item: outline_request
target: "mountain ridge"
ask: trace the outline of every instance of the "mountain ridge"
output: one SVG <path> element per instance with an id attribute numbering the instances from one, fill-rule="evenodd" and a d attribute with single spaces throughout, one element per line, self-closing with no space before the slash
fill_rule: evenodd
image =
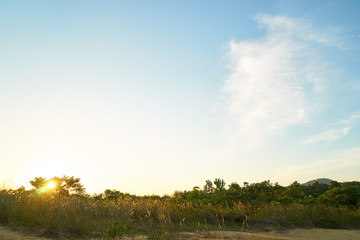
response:
<path id="1" fill-rule="evenodd" d="M 328 178 L 319 178 L 317 179 L 311 180 L 304 183 L 302 185 L 306 186 L 310 186 L 316 182 L 320 183 L 318 184 L 324 184 L 329 185 L 335 180 L 332 180 Z"/>

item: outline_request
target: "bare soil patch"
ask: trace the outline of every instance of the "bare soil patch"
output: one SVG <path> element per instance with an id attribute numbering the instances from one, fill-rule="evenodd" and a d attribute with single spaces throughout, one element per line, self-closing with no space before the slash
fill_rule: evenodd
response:
<path id="1" fill-rule="evenodd" d="M 0 240 L 49 240 L 46 238 L 39 237 L 29 233 L 18 231 L 16 231 L 8 227 L 2 226 L 0 226 Z"/>
<path id="2" fill-rule="evenodd" d="M 281 232 L 228 232 L 214 232 L 215 239 L 233 239 L 256 240 L 340 240 L 338 239 L 347 240 L 356 240 L 360 239 L 360 230 L 343 230 L 321 229 L 294 229 L 290 230 L 286 230 Z"/>
<path id="3" fill-rule="evenodd" d="M 223 231 L 212 231 L 204 233 L 183 232 L 178 234 L 176 238 L 187 240 L 193 240 L 197 239 L 202 240 L 214 239 L 219 240 L 227 240 L 231 239 L 246 240 L 340 240 L 360 240 L 360 230 L 344 230 L 322 229 L 292 229 L 279 232 L 245 232 Z M 0 240 L 56 240 L 69 239 L 67 238 L 47 238 L 36 236 L 32 234 L 19 231 L 15 231 L 8 227 L 0 226 Z M 138 236 L 134 237 L 125 237 L 124 239 L 128 240 L 135 239 L 133 240 L 147 239 L 145 236 Z"/>

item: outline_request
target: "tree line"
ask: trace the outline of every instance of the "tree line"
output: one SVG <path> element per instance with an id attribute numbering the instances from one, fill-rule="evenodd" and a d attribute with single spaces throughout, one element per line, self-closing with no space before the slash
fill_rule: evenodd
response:
<path id="1" fill-rule="evenodd" d="M 217 178 L 212 182 L 208 179 L 202 189 L 197 186 L 190 191 L 176 191 L 172 197 L 173 202 L 187 202 L 195 204 L 217 204 L 231 206 L 238 203 L 256 205 L 275 202 L 282 204 L 300 203 L 305 204 L 327 204 L 335 206 L 346 206 L 354 208 L 360 207 L 360 182 L 348 182 L 340 183 L 336 181 L 332 181 L 330 185 L 320 183 L 316 182 L 308 186 L 303 185 L 296 181 L 286 187 L 282 186 L 277 183 L 273 184 L 269 180 L 258 183 L 252 183 L 244 182 L 242 187 L 237 183 L 232 183 L 226 187 L 224 180 Z"/>
<path id="2" fill-rule="evenodd" d="M 80 182 L 79 178 L 64 176 L 49 179 L 38 177 L 29 182 L 33 187 L 31 191 L 41 195 L 45 190 L 47 195 L 48 193 L 57 194 L 67 197 L 72 196 L 77 196 L 85 198 L 91 198 L 100 201 L 116 201 L 120 199 L 142 199 L 162 200 L 166 199 L 175 204 L 189 203 L 195 206 L 201 206 L 205 204 L 218 205 L 232 207 L 237 204 L 250 205 L 260 205 L 266 203 L 293 204 L 291 203 L 310 204 L 323 204 L 335 206 L 335 207 L 344 206 L 357 209 L 360 207 L 360 182 L 355 181 L 341 183 L 333 180 L 330 185 L 317 182 L 310 185 L 303 185 L 296 181 L 286 187 L 282 186 L 277 183 L 271 183 L 269 180 L 258 183 L 252 183 L 244 182 L 242 186 L 235 182 L 227 185 L 223 179 L 217 178 L 213 181 L 207 180 L 202 188 L 195 186 L 192 190 L 176 191 L 170 196 L 160 196 L 156 195 L 146 196 L 138 196 L 113 189 L 106 189 L 103 193 L 90 195 L 87 194 L 84 187 Z M 56 186 L 52 189 L 46 189 L 51 181 Z M 26 192 L 23 187 L 15 191 Z"/>

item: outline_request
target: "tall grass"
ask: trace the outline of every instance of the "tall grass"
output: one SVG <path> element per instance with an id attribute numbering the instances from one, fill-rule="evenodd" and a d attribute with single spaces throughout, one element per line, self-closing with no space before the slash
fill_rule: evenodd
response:
<path id="1" fill-rule="evenodd" d="M 151 199 L 139 198 L 135 199 L 130 197 L 111 201 L 99 200 L 89 197 L 80 197 L 76 196 L 64 197 L 55 194 L 48 194 L 38 195 L 34 192 L 21 192 L 2 190 L 0 194 L 0 221 L 11 226 L 18 226 L 41 229 L 44 234 L 51 235 L 62 234 L 77 237 L 89 236 L 98 237 L 104 237 L 107 229 L 116 221 L 127 229 L 126 235 L 136 235 L 140 234 L 147 235 L 149 239 L 159 239 L 170 238 L 168 234 L 183 231 L 205 231 L 218 229 L 245 230 L 251 228 L 257 228 L 277 226 L 286 227 L 315 227 L 338 228 L 360 228 L 360 211 L 344 208 L 338 208 L 322 205 L 304 205 L 300 204 L 284 205 L 272 203 L 258 206 L 246 206 L 239 203 L 230 207 L 208 204 L 175 203 L 168 199 Z"/>
<path id="2" fill-rule="evenodd" d="M 274 226 L 285 227 L 306 227 L 335 228 L 360 228 L 360 210 L 356 210 L 345 207 L 338 207 L 323 205 L 307 205 L 299 204 L 283 205 L 274 203 L 272 204 L 268 204 L 252 210 L 250 214 L 254 218 L 253 224 Z"/>

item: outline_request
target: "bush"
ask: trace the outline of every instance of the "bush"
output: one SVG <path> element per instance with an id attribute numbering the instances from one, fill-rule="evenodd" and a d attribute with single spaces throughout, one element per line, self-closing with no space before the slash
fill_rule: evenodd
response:
<path id="1" fill-rule="evenodd" d="M 108 238 L 115 239 L 116 237 L 120 238 L 124 238 L 123 237 L 127 229 L 125 226 L 119 225 L 119 223 L 118 221 L 114 221 L 112 224 L 112 226 L 107 229 L 106 232 L 106 238 Z"/>

